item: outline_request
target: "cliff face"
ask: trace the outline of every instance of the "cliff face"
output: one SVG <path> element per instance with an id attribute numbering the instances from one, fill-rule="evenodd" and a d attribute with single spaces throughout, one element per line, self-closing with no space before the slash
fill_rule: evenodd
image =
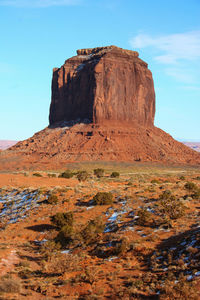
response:
<path id="1" fill-rule="evenodd" d="M 51 125 L 65 121 L 74 121 L 79 119 L 82 121 L 100 124 L 107 122 L 122 122 L 135 123 L 147 126 L 153 126 L 154 122 L 155 108 L 155 97 L 153 81 L 151 72 L 148 68 L 148 65 L 138 57 L 138 53 L 134 51 L 126 50 L 113 46 L 98 48 L 77 50 L 77 56 L 68 59 L 62 67 L 53 69 L 52 90 L 52 96 L 49 120 Z"/>
<path id="2" fill-rule="evenodd" d="M 139 59 L 137 52 L 125 50 L 112 46 L 99 48 L 77 50 L 77 56 L 68 59 L 62 67 L 54 70 L 52 84 L 52 99 L 50 109 L 50 126 L 37 133 L 32 137 L 15 145 L 8 150 L 0 152 L 0 170 L 35 168 L 59 169 L 65 167 L 69 162 L 82 161 L 102 161 L 157 162 L 167 164 L 187 164 L 200 165 L 200 154 L 195 151 L 176 141 L 169 135 L 160 129 L 154 126 L 155 102 L 155 96 L 152 75 L 145 62 Z"/>

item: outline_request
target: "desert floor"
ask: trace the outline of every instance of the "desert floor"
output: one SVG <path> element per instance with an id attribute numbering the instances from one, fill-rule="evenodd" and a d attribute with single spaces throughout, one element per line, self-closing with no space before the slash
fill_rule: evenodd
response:
<path id="1" fill-rule="evenodd" d="M 58 170 L 30 172 L 0 172 L 0 275 L 0 299 L 126 299 L 199 299 L 200 267 L 200 167 L 162 166 L 155 164 L 97 163 L 68 164 L 68 169 L 73 174 L 72 178 L 57 178 L 64 170 Z M 101 194 L 103 198 L 101 203 L 93 198 L 99 192 L 109 194 Z M 80 170 L 86 170 L 86 178 L 77 179 Z M 103 169 L 105 173 L 96 176 L 93 169 Z M 67 215 L 60 214 L 56 224 L 54 216 L 58 213 L 68 213 L 72 213 Z M 111 177 L 112 172 L 119 172 L 119 177 Z"/>

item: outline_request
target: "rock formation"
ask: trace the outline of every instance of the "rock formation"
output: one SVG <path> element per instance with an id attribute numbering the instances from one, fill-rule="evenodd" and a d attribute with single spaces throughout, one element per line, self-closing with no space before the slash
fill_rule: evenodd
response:
<path id="1" fill-rule="evenodd" d="M 137 52 L 126 50 L 113 46 L 98 48 L 77 50 L 78 55 L 67 60 L 62 67 L 53 71 L 52 88 L 52 97 L 50 109 L 50 126 L 37 133 L 32 137 L 15 145 L 8 150 L 0 152 L 0 169 L 11 169 L 22 168 L 41 169 L 66 168 L 67 162 L 82 161 L 104 161 L 155 162 L 171 164 L 200 164 L 200 154 L 177 141 L 160 129 L 154 126 L 155 102 L 155 96 L 152 75 L 145 62 L 140 59 Z"/>
<path id="2" fill-rule="evenodd" d="M 148 65 L 138 57 L 139 55 L 136 51 L 124 50 L 115 46 L 110 46 L 99 48 L 77 50 L 77 55 L 65 61 L 64 65 L 53 70 L 52 89 L 52 99 L 50 109 L 50 125 L 67 121 L 74 121 L 78 120 L 100 124 L 105 124 L 105 122 L 122 122 L 135 123 L 148 126 L 153 126 L 155 111 L 155 97 L 153 81 L 151 72 L 148 68 Z"/>

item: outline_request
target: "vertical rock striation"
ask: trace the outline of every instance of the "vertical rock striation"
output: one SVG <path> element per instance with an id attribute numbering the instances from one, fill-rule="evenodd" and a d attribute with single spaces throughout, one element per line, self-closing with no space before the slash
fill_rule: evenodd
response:
<path id="1" fill-rule="evenodd" d="M 64 121 L 73 121 L 80 120 L 83 122 L 89 122 L 98 124 L 126 122 L 130 123 L 143 125 L 148 127 L 154 125 L 155 105 L 155 97 L 154 86 L 151 72 L 148 68 L 148 65 L 138 57 L 138 53 L 134 51 L 125 50 L 112 45 L 107 47 L 101 47 L 90 49 L 85 49 L 77 50 L 77 55 L 65 61 L 64 65 L 53 70 L 52 89 L 52 96 L 49 119 L 50 125 L 58 124 Z"/>

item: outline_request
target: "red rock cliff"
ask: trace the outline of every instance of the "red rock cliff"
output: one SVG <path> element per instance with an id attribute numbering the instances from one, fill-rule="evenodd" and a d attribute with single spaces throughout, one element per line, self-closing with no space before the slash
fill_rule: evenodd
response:
<path id="1" fill-rule="evenodd" d="M 148 65 L 138 57 L 138 53 L 134 51 L 125 50 L 112 45 L 107 47 L 101 47 L 90 49 L 85 49 L 77 50 L 77 55 L 65 61 L 64 65 L 53 70 L 52 89 L 52 96 L 49 119 L 50 125 L 67 121 L 78 120 L 101 124 L 108 122 L 122 122 L 135 123 L 147 126 L 153 126 L 154 122 L 155 108 L 155 99 L 154 86 L 151 72 L 148 68 Z"/>
<path id="2" fill-rule="evenodd" d="M 200 165 L 200 154 L 195 151 L 176 141 L 169 135 L 160 129 L 154 126 L 155 102 L 155 96 L 152 75 L 148 68 L 146 63 L 139 59 L 137 52 L 125 50 L 112 46 L 100 48 L 77 50 L 78 55 L 67 60 L 60 69 L 54 69 L 52 84 L 52 98 L 50 110 L 50 126 L 37 133 L 32 137 L 15 145 L 8 150 L 0 152 L 0 170 L 23 169 L 29 168 L 37 170 L 41 168 L 52 169 L 58 169 L 66 167 L 69 162 L 82 161 L 107 161 L 152 162 L 170 164 L 187 164 Z"/>

